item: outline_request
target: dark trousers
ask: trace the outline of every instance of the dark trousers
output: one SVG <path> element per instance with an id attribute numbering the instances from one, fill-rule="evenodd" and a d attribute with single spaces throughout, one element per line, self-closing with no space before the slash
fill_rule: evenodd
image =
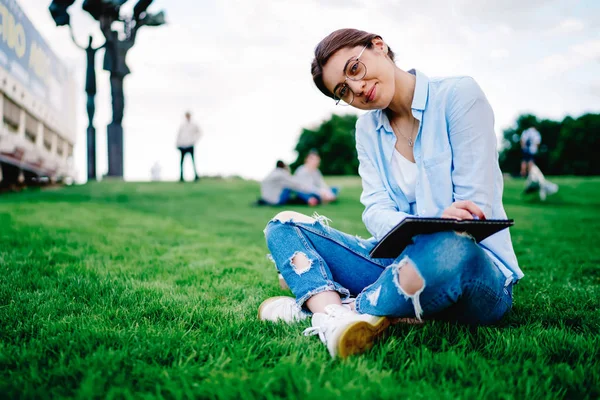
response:
<path id="1" fill-rule="evenodd" d="M 307 204 L 311 197 L 316 197 L 320 204 L 321 200 L 320 195 L 313 193 L 307 193 L 294 191 L 286 187 L 281 193 L 279 202 L 275 205 L 282 205 L 290 203 L 293 204 Z M 336 197 L 339 192 L 339 188 L 335 187 L 330 188 Z"/>
<path id="2" fill-rule="evenodd" d="M 184 172 L 183 167 L 184 161 L 186 154 L 190 154 L 192 161 L 193 168 L 196 180 L 199 179 L 196 169 L 194 157 L 194 146 L 190 146 L 188 147 L 180 147 L 178 148 L 181 154 L 180 169 L 180 181 L 184 181 Z"/>

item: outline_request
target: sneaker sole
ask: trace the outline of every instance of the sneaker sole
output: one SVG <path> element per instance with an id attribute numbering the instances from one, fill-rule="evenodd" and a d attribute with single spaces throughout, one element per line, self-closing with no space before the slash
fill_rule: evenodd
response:
<path id="1" fill-rule="evenodd" d="M 345 358 L 351 355 L 361 353 L 372 348 L 375 341 L 390 325 L 390 320 L 385 317 L 380 317 L 378 321 L 373 324 L 363 321 L 356 322 L 348 326 L 340 338 L 337 347 L 337 356 L 341 358 Z"/>
<path id="2" fill-rule="evenodd" d="M 275 296 L 277 297 L 272 297 L 262 302 L 258 310 L 258 319 L 261 320 L 265 320 L 261 318 L 262 311 L 265 306 L 274 301 L 281 298 L 286 298 L 290 296 Z"/>

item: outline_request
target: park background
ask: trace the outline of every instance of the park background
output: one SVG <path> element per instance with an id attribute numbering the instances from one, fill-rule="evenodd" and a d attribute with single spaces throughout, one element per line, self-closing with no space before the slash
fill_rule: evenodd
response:
<path id="1" fill-rule="evenodd" d="M 253 206 L 259 190 L 256 181 L 237 179 L 204 179 L 196 184 L 105 181 L 67 187 L 30 188 L 0 196 L 0 398 L 308 398 L 571 399 L 600 397 L 600 177 L 550 176 L 561 188 L 544 202 L 522 193 L 524 180 L 506 177 L 503 201 L 508 215 L 516 221 L 510 233 L 525 277 L 515 288 L 514 310 L 497 326 L 473 328 L 438 322 L 415 326 L 394 325 L 388 336 L 365 355 L 333 361 L 320 341 L 300 335 L 308 323 L 293 325 L 263 323 L 257 320 L 257 306 L 267 297 L 290 294 L 280 289 L 276 272 L 266 255 L 263 231 L 266 222 L 281 209 Z M 185 110 L 191 110 L 206 133 L 198 148 L 199 169 L 203 174 L 262 178 L 280 157 L 292 162 L 301 132 L 327 132 L 327 121 L 338 120 L 337 126 L 351 126 L 354 116 L 332 117 L 333 112 L 344 114 L 314 88 L 308 70 L 314 45 L 333 29 L 351 26 L 380 33 L 397 54 L 400 68 L 417 67 L 429 76 L 471 74 L 481 85 L 494 108 L 499 143 L 519 133 L 522 124 L 534 122 L 558 137 L 571 132 L 584 136 L 578 150 L 587 155 L 598 145 L 595 122 L 580 130 L 578 116 L 599 111 L 600 4 L 594 1 L 466 1 L 409 3 L 397 1 L 209 2 L 157 0 L 151 10 L 166 9 L 169 25 L 142 31 L 127 61 L 134 73 L 126 78 L 125 145 L 125 179 L 148 180 L 152 164 L 159 159 L 165 180 L 178 178 L 178 155 L 174 147 L 176 129 Z M 21 0 L 21 7 L 77 77 L 79 90 L 77 163 L 80 181 L 85 180 L 84 55 L 73 46 L 65 28 L 55 28 L 44 0 Z M 317 208 L 335 228 L 354 234 L 369 236 L 361 221 L 360 178 L 327 176 L 328 183 L 343 187 L 338 203 Z M 110 118 L 109 85 L 98 58 L 97 127 L 100 171 L 106 170 L 104 129 Z M 94 21 L 73 6 L 73 23 L 80 41 L 96 28 Z M 292 209 L 309 214 L 311 210 L 297 206 Z M 555 148 L 548 144 L 548 162 Z"/>
<path id="2" fill-rule="evenodd" d="M 526 1 L 457 0 L 446 2 L 425 1 L 415 2 L 384 0 L 369 2 L 332 0 L 299 2 L 287 1 L 177 1 L 155 0 L 149 11 L 166 10 L 168 24 L 157 28 L 144 28 L 139 31 L 135 47 L 128 53 L 128 63 L 133 73 L 125 78 L 126 99 L 124 124 L 125 180 L 149 180 L 151 166 L 158 161 L 162 168 L 163 179 L 178 179 L 179 155 L 175 147 L 176 132 L 186 110 L 190 110 L 205 133 L 196 150 L 199 172 L 204 175 L 236 175 L 259 180 L 272 169 L 277 159 L 293 162 L 296 158 L 294 149 L 303 128 L 316 128 L 333 113 L 344 114 L 359 112 L 334 106 L 332 100 L 320 94 L 312 82 L 309 69 L 315 45 L 326 35 L 337 28 L 354 27 L 380 34 L 397 53 L 397 64 L 403 69 L 417 68 L 429 76 L 471 75 L 480 84 L 495 112 L 499 144 L 505 130 L 514 127 L 519 115 L 529 113 L 538 117 L 561 121 L 567 115 L 575 117 L 600 110 L 600 78 L 598 61 L 600 54 L 600 3 L 592 0 L 538 0 Z M 75 150 L 78 181 L 85 181 L 85 131 L 87 124 L 84 93 L 85 53 L 72 44 L 67 27 L 57 28 L 47 9 L 49 1 L 28 0 L 19 2 L 32 22 L 76 75 L 78 92 L 78 140 Z M 98 88 L 96 119 L 99 176 L 107 171 L 105 126 L 110 122 L 110 91 L 101 53 L 96 59 Z M 75 34 L 81 44 L 92 32 L 96 47 L 104 42 L 95 21 L 77 5 L 70 9 Z M 136 2 L 130 1 L 123 6 L 122 13 L 126 14 Z"/>

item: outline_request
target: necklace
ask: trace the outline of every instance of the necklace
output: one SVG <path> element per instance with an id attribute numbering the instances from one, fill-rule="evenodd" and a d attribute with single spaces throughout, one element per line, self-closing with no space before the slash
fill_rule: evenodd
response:
<path id="1" fill-rule="evenodd" d="M 410 134 L 410 137 L 406 137 L 398 127 L 395 122 L 395 121 L 392 120 L 392 122 L 395 127 L 400 134 L 408 141 L 408 145 L 411 147 L 412 147 L 414 143 L 412 137 L 412 136 L 414 129 L 415 123 L 415 119 L 413 116 L 413 121 Z"/>

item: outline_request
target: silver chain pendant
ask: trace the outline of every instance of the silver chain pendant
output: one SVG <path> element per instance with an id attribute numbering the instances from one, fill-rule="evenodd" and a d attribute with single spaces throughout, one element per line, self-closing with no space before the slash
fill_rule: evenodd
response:
<path id="1" fill-rule="evenodd" d="M 412 138 L 409 138 L 408 141 L 409 146 L 412 147 L 413 145 L 413 143 Z"/>

